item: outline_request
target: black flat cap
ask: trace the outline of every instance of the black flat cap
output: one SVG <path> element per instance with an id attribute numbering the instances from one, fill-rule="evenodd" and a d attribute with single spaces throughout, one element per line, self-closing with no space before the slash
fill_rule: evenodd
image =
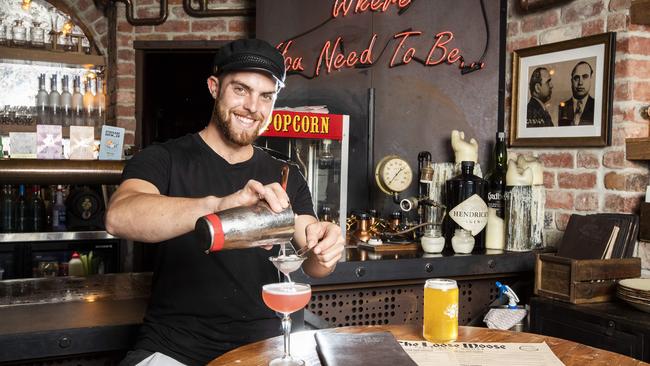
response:
<path id="1" fill-rule="evenodd" d="M 284 58 L 281 53 L 267 42 L 259 39 L 240 39 L 231 42 L 219 48 L 214 59 L 214 66 L 213 73 L 217 76 L 225 72 L 247 70 L 257 70 L 267 72 L 279 82 L 280 86 L 284 86 L 286 74 L 284 62 Z"/>

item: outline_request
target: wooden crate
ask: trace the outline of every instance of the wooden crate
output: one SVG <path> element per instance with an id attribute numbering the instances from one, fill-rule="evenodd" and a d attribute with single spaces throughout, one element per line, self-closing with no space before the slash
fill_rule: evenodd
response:
<path id="1" fill-rule="evenodd" d="M 616 279 L 631 278 L 639 277 L 641 273 L 641 263 L 640 258 L 632 258 L 597 260 L 578 260 L 556 256 L 552 254 L 538 254 L 536 260 L 534 293 L 536 295 L 577 304 L 604 302 L 612 300 L 615 296 L 616 284 Z"/>

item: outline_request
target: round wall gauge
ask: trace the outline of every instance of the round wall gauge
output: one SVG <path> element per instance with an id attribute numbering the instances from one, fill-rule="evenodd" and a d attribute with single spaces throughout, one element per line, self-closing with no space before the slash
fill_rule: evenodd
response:
<path id="1" fill-rule="evenodd" d="M 385 193 L 391 195 L 395 193 L 399 193 L 407 189 L 412 182 L 413 178 L 412 170 L 408 163 L 402 158 L 396 155 L 388 155 L 381 159 L 377 165 L 375 171 L 375 177 L 378 187 Z"/>

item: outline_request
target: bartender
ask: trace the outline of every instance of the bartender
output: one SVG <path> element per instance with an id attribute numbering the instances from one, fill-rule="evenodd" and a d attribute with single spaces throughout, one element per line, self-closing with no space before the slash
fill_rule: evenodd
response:
<path id="1" fill-rule="evenodd" d="M 304 272 L 313 277 L 323 277 L 332 272 L 342 255 L 344 243 L 339 227 L 329 222 L 319 222 L 314 214 L 311 197 L 306 181 L 297 168 L 290 167 L 286 192 L 279 183 L 284 163 L 251 144 L 269 123 L 278 92 L 284 87 L 285 75 L 284 57 L 264 40 L 244 39 L 231 42 L 217 51 L 211 76 L 207 80 L 208 89 L 215 101 L 211 118 L 207 126 L 199 132 L 148 147 L 134 156 L 125 166 L 122 182 L 110 201 L 106 217 L 106 228 L 109 233 L 130 240 L 158 244 L 150 302 L 134 348 L 120 365 L 156 365 L 169 364 L 204 365 L 216 357 L 241 345 L 280 334 L 280 319 L 263 302 L 261 294 L 262 285 L 279 281 L 278 272 L 267 257 L 278 254 L 278 247 L 231 250 L 205 254 L 205 247 L 196 241 L 192 231 L 198 218 L 233 207 L 253 205 L 263 199 L 275 213 L 291 206 L 296 215 L 294 241 L 299 246 L 312 248 L 303 266 Z"/>

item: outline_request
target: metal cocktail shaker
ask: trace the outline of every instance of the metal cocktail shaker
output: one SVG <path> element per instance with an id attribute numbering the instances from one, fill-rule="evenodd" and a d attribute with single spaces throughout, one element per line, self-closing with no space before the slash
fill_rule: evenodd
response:
<path id="1" fill-rule="evenodd" d="M 198 219 L 195 225 L 195 234 L 200 243 L 205 245 L 206 253 L 229 249 L 240 249 L 257 247 L 265 245 L 272 245 L 286 243 L 294 236 L 294 213 L 290 207 L 279 213 L 273 212 L 266 202 L 261 201 L 254 205 L 228 209 L 220 212 L 207 215 Z"/>

